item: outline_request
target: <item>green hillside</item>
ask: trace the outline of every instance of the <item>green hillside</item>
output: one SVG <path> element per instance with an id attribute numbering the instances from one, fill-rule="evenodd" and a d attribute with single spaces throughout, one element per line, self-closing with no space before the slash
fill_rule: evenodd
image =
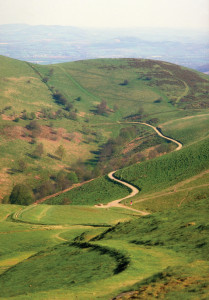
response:
<path id="1" fill-rule="evenodd" d="M 208 198 L 197 201 L 188 205 L 184 205 L 179 208 L 145 217 L 123 224 L 119 224 L 106 231 L 93 240 L 104 242 L 110 244 L 117 239 L 120 244 L 124 240 L 128 241 L 129 245 L 133 244 L 146 249 L 168 249 L 177 253 L 185 261 L 177 266 L 170 266 L 160 272 L 152 272 L 156 273 L 150 277 L 138 282 L 133 286 L 125 289 L 127 291 L 132 291 L 122 294 L 116 299 L 141 299 L 146 298 L 154 299 L 158 298 L 175 299 L 207 299 L 209 294 L 208 267 L 209 269 L 208 258 L 208 249 L 209 245 L 208 234 L 209 227 L 207 218 L 208 210 Z"/>
<path id="2" fill-rule="evenodd" d="M 154 192 L 167 188 L 176 184 L 186 179 L 196 175 L 205 170 L 209 169 L 209 139 L 200 142 L 189 147 L 185 147 L 180 151 L 171 153 L 150 161 L 139 164 L 134 165 L 123 169 L 116 172 L 116 176 L 128 182 L 130 182 L 139 188 L 140 188 L 140 193 L 143 194 L 147 193 Z"/>
<path id="3" fill-rule="evenodd" d="M 139 59 L 99 59 L 44 66 L 23 62 L 0 56 L 0 155 L 0 269 L 0 299 L 32 300 L 71 299 L 205 299 L 209 298 L 208 230 L 209 142 L 208 128 L 209 122 L 209 76 L 167 62 Z M 133 198 L 123 199 L 129 195 L 130 189 L 109 179 L 107 173 L 117 169 L 115 176 L 137 187 L 139 191 Z M 166 136 L 180 142 L 184 147 L 178 151 L 176 143 L 166 140 Z M 123 198 L 122 204 L 113 204 L 109 202 Z M 164 136 L 158 136 L 156 127 Z"/>
<path id="4" fill-rule="evenodd" d="M 135 59 L 102 59 L 82 61 L 46 66 L 37 65 L 0 56 L 1 69 L 0 74 L 0 84 L 2 92 L 0 96 L 0 109 L 1 113 L 0 128 L 0 152 L 3 158 L 0 164 L 2 181 L 1 188 L 1 199 L 10 194 L 12 186 L 17 183 L 23 183 L 29 185 L 35 192 L 35 197 L 41 197 L 59 190 L 56 183 L 53 179 L 60 170 L 73 169 L 81 181 L 106 173 L 113 168 L 117 169 L 173 150 L 175 148 L 156 135 L 151 129 L 142 125 L 124 124 L 118 124 L 117 121 L 127 122 L 138 121 L 148 122 L 161 127 L 164 133 L 177 139 L 186 144 L 207 136 L 208 115 L 207 117 L 209 84 L 208 76 L 165 62 Z M 48 191 L 40 193 L 41 186 L 43 182 L 48 184 Z M 104 153 L 108 153 L 105 148 L 109 149 L 109 157 L 104 157 Z M 125 127 L 128 132 L 124 133 Z M 61 146 L 62 152 L 58 151 Z"/>

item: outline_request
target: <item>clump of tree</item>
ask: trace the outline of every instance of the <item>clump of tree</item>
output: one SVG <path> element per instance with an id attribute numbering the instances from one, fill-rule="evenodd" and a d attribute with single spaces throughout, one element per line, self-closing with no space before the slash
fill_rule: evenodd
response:
<path id="1" fill-rule="evenodd" d="M 162 98 L 161 97 L 159 98 L 158 99 L 153 102 L 155 103 L 161 103 L 162 102 Z"/>
<path id="2" fill-rule="evenodd" d="M 40 126 L 38 122 L 39 121 L 33 120 L 35 121 L 31 121 L 28 125 L 27 123 L 26 127 L 29 131 L 30 130 L 40 130 Z"/>
<path id="3" fill-rule="evenodd" d="M 66 155 L 66 149 L 62 146 L 64 145 L 60 145 L 60 147 L 59 145 L 55 152 L 55 156 L 56 154 L 60 159 L 61 161 Z"/>
<path id="4" fill-rule="evenodd" d="M 41 131 L 41 127 L 38 122 L 37 120 L 34 120 L 32 121 L 28 124 L 26 126 L 27 129 L 31 131 L 31 137 L 34 138 L 38 137 L 40 135 Z"/>
<path id="5" fill-rule="evenodd" d="M 66 111 L 61 110 L 61 109 L 56 112 L 53 116 L 52 118 L 56 119 L 58 118 L 62 118 L 62 117 L 73 120 L 77 120 L 77 111 L 74 107 L 73 103 L 68 100 L 64 95 L 57 90 L 53 93 L 53 98 L 54 98 L 57 104 L 64 106 L 63 109 Z"/>
<path id="6" fill-rule="evenodd" d="M 37 144 L 33 152 L 32 153 L 32 157 L 37 159 L 41 158 L 44 153 L 44 147 L 42 143 L 38 143 L 40 144 Z"/>
<path id="7" fill-rule="evenodd" d="M 62 105 L 66 105 L 68 101 L 66 97 L 60 92 L 57 90 L 53 93 L 53 98 L 54 98 L 57 104 Z"/>
<path id="8" fill-rule="evenodd" d="M 25 110 L 23 110 L 20 116 L 23 120 L 34 120 L 36 118 L 36 114 L 34 112 L 30 112 L 30 113 Z"/>
<path id="9" fill-rule="evenodd" d="M 119 135 L 115 138 L 110 138 L 107 142 L 103 144 L 98 154 L 98 162 L 94 172 L 101 172 L 97 174 L 104 174 L 108 172 L 113 169 L 117 169 L 128 166 L 135 163 L 144 161 L 148 157 L 149 159 L 154 158 L 162 153 L 170 152 L 173 148 L 173 143 L 169 143 L 158 136 L 154 134 L 147 135 L 145 129 L 134 126 L 126 127 L 120 129 Z M 146 149 L 150 149 L 148 156 L 143 155 L 143 151 Z M 142 138 L 136 142 L 135 146 L 134 143 L 135 138 L 141 136 Z M 132 146 L 129 148 L 130 141 Z"/>
<path id="10" fill-rule="evenodd" d="M 46 77 L 43 77 L 42 81 L 45 83 L 47 83 L 49 81 L 49 77 L 48 76 L 44 76 Z"/>
<path id="11" fill-rule="evenodd" d="M 53 109 L 47 108 L 42 108 L 41 113 L 41 117 L 44 118 L 53 120 L 60 119 L 64 118 L 72 120 L 77 120 L 77 113 L 75 109 L 74 108 L 72 103 L 68 102 L 65 107 L 64 109 L 59 109 L 56 111 L 51 110 Z"/>
<path id="12" fill-rule="evenodd" d="M 73 104 L 69 102 L 67 102 L 65 108 L 66 111 L 70 112 L 73 108 Z"/>
<path id="13" fill-rule="evenodd" d="M 54 69 L 52 68 L 51 68 L 48 73 L 48 75 L 44 76 L 42 79 L 42 80 L 44 83 L 48 83 L 48 82 L 50 78 L 53 74 L 54 73 Z"/>
<path id="14" fill-rule="evenodd" d="M 61 190 L 64 190 L 73 185 L 73 184 L 78 182 L 78 178 L 76 173 L 72 171 L 71 172 L 67 172 L 63 170 L 62 170 L 57 173 L 58 174 L 52 175 L 51 174 L 50 178 L 47 178 L 40 186 L 36 187 L 35 192 L 35 197 L 37 200 L 53 194 Z"/>
<path id="15" fill-rule="evenodd" d="M 9 201 L 11 204 L 26 205 L 30 205 L 34 200 L 34 195 L 32 190 L 28 185 L 22 184 L 19 184 L 15 185 L 9 197 Z"/>
<path id="16" fill-rule="evenodd" d="M 96 107 L 96 113 L 100 115 L 107 115 L 110 111 L 109 107 L 107 106 L 107 102 L 104 100 L 102 100 Z"/>
<path id="17" fill-rule="evenodd" d="M 136 113 L 129 115 L 126 117 L 124 118 L 126 119 L 136 121 L 140 121 L 144 118 L 148 116 L 144 113 L 144 111 L 143 107 L 139 107 L 138 111 Z"/>
<path id="18" fill-rule="evenodd" d="M 73 171 L 69 172 L 71 173 L 67 173 L 67 177 L 71 184 L 74 184 L 79 182 L 77 174 Z"/>
<path id="19" fill-rule="evenodd" d="M 129 142 L 136 137 L 141 135 L 143 130 L 141 132 L 141 129 L 136 127 L 137 126 L 131 126 L 129 127 L 125 127 L 120 129 L 119 135 L 115 138 L 110 138 L 107 142 L 103 144 L 99 153 L 98 164 L 98 165 L 104 174 L 105 173 L 114 168 L 117 169 L 128 165 L 133 162 L 131 161 L 134 155 L 136 160 L 136 156 L 134 152 L 132 153 L 128 152 L 127 154 L 123 153 L 124 146 Z M 140 158 L 139 155 L 138 158 Z"/>
<path id="20" fill-rule="evenodd" d="M 157 125 L 155 124 L 159 123 L 159 119 L 157 118 L 153 118 L 145 122 L 151 125 Z"/>
<path id="21" fill-rule="evenodd" d="M 20 119 L 19 117 L 15 117 L 15 119 L 13 121 L 17 123 L 21 120 Z"/>
<path id="22" fill-rule="evenodd" d="M 94 177 L 93 171 L 91 167 L 84 162 L 79 159 L 78 161 L 73 164 L 69 170 L 71 171 L 69 172 L 74 172 L 76 174 L 78 181 L 78 182 L 82 182 L 90 179 Z"/>
<path id="23" fill-rule="evenodd" d="M 69 112 L 67 116 L 66 117 L 66 118 L 76 121 L 77 119 L 77 114 L 74 110 L 74 112 Z"/>
<path id="24" fill-rule="evenodd" d="M 55 113 L 51 110 L 53 109 L 47 108 L 42 108 L 41 111 L 41 116 L 42 118 L 51 119 L 55 119 Z"/>
<path id="25" fill-rule="evenodd" d="M 126 78 L 122 83 L 119 83 L 121 84 L 119 85 L 126 86 L 130 83 L 129 82 Z"/>
<path id="26" fill-rule="evenodd" d="M 17 170 L 20 172 L 24 172 L 27 168 L 27 162 L 22 158 L 21 158 L 17 160 Z"/>
<path id="27" fill-rule="evenodd" d="M 40 186 L 36 187 L 35 192 L 35 197 L 37 200 L 42 198 L 46 196 L 54 194 L 56 191 L 56 187 L 54 183 L 49 179 L 48 179 L 44 181 Z"/>
<path id="28" fill-rule="evenodd" d="M 71 186 L 73 183 L 78 182 L 78 179 L 75 173 L 72 173 L 74 174 L 74 178 L 72 174 L 70 177 L 70 172 L 69 174 L 66 172 L 62 170 L 57 174 L 57 175 L 55 179 L 57 187 L 59 190 L 63 190 Z"/>

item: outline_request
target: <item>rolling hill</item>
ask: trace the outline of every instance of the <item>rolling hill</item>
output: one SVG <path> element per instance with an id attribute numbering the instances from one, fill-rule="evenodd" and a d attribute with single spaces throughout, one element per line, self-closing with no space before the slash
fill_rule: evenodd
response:
<path id="1" fill-rule="evenodd" d="M 208 131 L 209 119 L 209 77 L 196 71 L 160 61 L 137 59 L 99 59 L 44 66 L 24 62 L 0 56 L 0 84 L 2 92 L 0 96 L 0 145 L 1 161 L 0 182 L 2 203 L 0 207 L 0 241 L 0 299 L 173 299 L 206 299 L 209 295 L 208 233 L 209 139 Z M 132 204 L 124 198 L 122 207 L 99 207 L 108 202 L 126 197 L 129 193 L 129 189 L 109 179 L 105 174 L 118 169 L 115 176 L 139 188 L 139 193 L 132 198 Z M 156 134 L 155 127 L 166 136 L 182 143 L 184 147 L 178 151 L 176 144 Z M 147 215 L 143 217 L 139 211 L 146 211 Z"/>
<path id="2" fill-rule="evenodd" d="M 100 175 L 102 171 L 105 175 L 111 167 L 116 168 L 126 165 L 173 150 L 173 145 L 167 143 L 161 138 L 157 137 L 153 130 L 145 126 L 134 126 L 130 124 L 118 124 L 117 121 L 141 121 L 160 126 L 165 134 L 181 139 L 183 143 L 190 143 L 202 136 L 198 134 L 207 135 L 207 116 L 209 85 L 209 81 L 207 76 L 169 63 L 157 61 L 128 59 L 104 59 L 83 61 L 47 66 L 41 66 L 15 60 L 1 56 L 1 87 L 2 91 L 0 104 L 1 116 L 0 128 L 1 132 L 1 140 L 0 149 L 2 157 L 1 164 L 1 175 L 4 179 L 1 190 L 1 198 L 10 193 L 13 182 L 18 183 L 26 182 L 34 191 L 39 188 L 41 182 L 48 182 L 52 184 L 51 193 L 54 189 L 54 179 L 60 170 L 66 170 L 73 167 L 81 181 Z M 183 128 L 178 128 L 181 122 Z M 23 167 L 22 159 L 26 163 Z M 108 163 L 111 155 L 112 161 Z M 82 162 L 86 165 L 81 167 Z"/>

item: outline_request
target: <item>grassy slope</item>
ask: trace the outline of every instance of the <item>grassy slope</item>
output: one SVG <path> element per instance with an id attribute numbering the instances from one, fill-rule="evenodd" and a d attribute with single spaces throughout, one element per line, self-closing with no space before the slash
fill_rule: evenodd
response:
<path id="1" fill-rule="evenodd" d="M 140 196 L 133 201 L 134 202 L 133 207 L 140 210 L 147 210 L 151 212 L 162 211 L 166 209 L 170 209 L 178 207 L 185 203 L 191 202 L 203 198 L 207 198 L 209 195 L 208 189 L 209 183 L 209 169 L 198 174 L 169 187 L 158 192 L 154 192 L 141 197 Z"/>
<path id="2" fill-rule="evenodd" d="M 27 184 L 34 186 L 38 183 L 34 176 L 38 176 L 44 181 L 49 173 L 56 172 L 61 168 L 69 166 L 78 159 L 87 160 L 96 158 L 92 151 L 98 150 L 100 145 L 108 138 L 118 134 L 121 125 L 114 125 L 116 121 L 120 120 L 128 114 L 134 113 L 143 106 L 145 116 L 143 121 L 153 118 L 159 118 L 159 123 L 181 118 L 189 115 L 193 115 L 206 111 L 199 106 L 196 112 L 192 109 L 185 111 L 178 108 L 183 105 L 180 99 L 188 90 L 183 82 L 188 86 L 196 102 L 204 102 L 208 87 L 208 76 L 204 77 L 204 83 L 199 74 L 171 64 L 154 61 L 123 59 L 103 59 L 83 61 L 47 66 L 34 65 L 0 56 L 1 67 L 0 78 L 0 83 L 2 91 L 0 109 L 4 109 L 7 105 L 13 107 L 5 111 L 0 122 L 0 128 L 10 128 L 1 130 L 0 145 L 0 151 L 3 157 L 0 164 L 1 176 L 5 178 L 1 191 L 3 196 L 11 190 L 12 182 L 19 182 L 27 180 Z M 21 120 L 17 123 L 12 122 L 12 114 L 17 116 L 25 109 L 29 112 L 39 113 L 42 108 L 49 108 L 53 111 L 57 111 L 61 106 L 57 105 L 52 97 L 52 92 L 57 89 L 74 105 L 74 108 L 78 110 L 78 122 L 63 118 L 55 120 L 39 119 L 38 121 L 44 128 L 45 134 L 36 139 L 44 144 L 45 152 L 43 156 L 38 162 L 28 156 L 33 150 L 35 146 L 30 144 L 30 138 L 21 136 L 19 130 L 30 122 Z M 188 125 L 185 121 L 181 134 L 174 134 L 177 126 L 166 127 L 165 132 L 172 136 L 183 140 L 182 135 L 187 136 L 188 142 L 195 140 Z M 106 116 L 98 116 L 93 113 L 95 107 L 103 98 L 112 110 L 116 104 L 119 109 Z M 28 164 L 28 171 L 21 173 L 14 172 L 8 175 L 8 169 L 16 169 L 17 150 L 18 148 L 18 157 L 24 158 Z M 48 156 L 48 153 L 53 155 L 59 144 L 64 145 L 68 153 L 62 163 Z M 48 132 L 47 126 L 51 121 L 57 130 L 56 139 Z M 65 140 L 64 135 L 77 132 L 78 134 L 71 141 Z M 98 142 L 91 133 L 96 131 L 103 135 L 103 139 Z M 200 129 L 202 138 L 206 135 L 205 127 L 207 123 L 207 119 Z M 126 79 L 130 82 L 126 87 L 120 84 Z M 61 134 L 60 127 L 66 129 L 66 134 Z M 47 84 L 42 81 L 43 77 L 49 78 Z M 112 123 L 112 125 L 101 126 L 101 123 Z M 197 83 L 195 88 L 192 82 L 194 78 Z M 89 134 L 83 133 L 87 127 Z M 37 173 L 37 166 L 43 166 L 39 170 Z M 81 101 L 76 101 L 77 97 L 81 97 Z M 176 105 L 169 103 L 173 99 Z M 88 123 L 84 122 L 88 117 Z M 199 134 L 196 129 L 196 136 Z M 145 79 L 150 76 L 150 80 Z M 156 102 L 160 98 L 160 102 Z"/>
<path id="3" fill-rule="evenodd" d="M 44 202 L 44 204 L 55 204 L 53 205 L 59 204 L 82 205 L 92 205 L 100 203 L 107 203 L 111 201 L 125 197 L 129 194 L 129 190 L 125 187 L 109 180 L 107 176 L 103 176 L 105 177 L 100 177 L 95 179 L 89 183 L 73 189 L 54 198 L 50 198 L 50 199 Z"/>
<path id="4" fill-rule="evenodd" d="M 185 206 L 183 202 L 178 209 L 170 209 L 173 205 L 167 206 L 170 210 L 139 219 L 130 212 L 116 209 L 100 210 L 86 206 L 48 206 L 44 205 L 28 208 L 20 213 L 19 219 L 25 223 L 11 222 L 11 218 L 6 219 L 9 214 L 21 208 L 17 207 L 0 206 L 1 217 L 0 232 L 1 243 L 0 272 L 4 273 L 0 278 L 0 284 L 7 284 L 2 300 L 13 295 L 13 299 L 71 299 L 108 299 L 125 290 L 142 289 L 144 299 L 162 294 L 162 289 L 168 299 L 189 299 L 208 296 L 208 264 L 207 260 L 208 236 L 207 205 L 208 201 L 207 190 L 200 186 L 197 197 L 191 197 L 191 202 Z M 143 105 L 146 112 L 164 122 L 173 119 L 171 129 L 165 133 L 172 136 L 179 125 L 175 120 L 187 116 L 188 111 L 182 111 L 169 103 L 169 98 L 176 95 L 178 106 L 182 105 L 180 98 L 184 95 L 186 85 L 182 82 L 176 85 L 172 84 L 172 90 L 151 86 L 142 79 L 138 79 L 148 74 L 147 66 L 132 68 L 129 60 L 105 60 L 105 69 L 103 60 L 98 60 L 54 66 L 54 73 L 48 84 L 55 84 L 65 95 L 73 98 L 81 96 L 83 101 L 76 103 L 83 115 L 90 118 L 90 125 L 116 121 L 126 114 L 127 109 L 125 105 L 129 97 L 128 107 L 130 112 L 135 112 L 136 104 Z M 140 208 L 141 204 L 147 209 L 157 210 L 170 201 L 168 196 L 160 197 L 157 206 L 154 192 L 162 193 L 164 188 L 172 189 L 191 188 L 208 183 L 207 167 L 208 159 L 208 139 L 186 148 L 181 151 L 124 170 L 122 176 L 130 177 L 130 181 L 140 185 L 147 194 L 152 193 L 153 199 L 133 205 Z M 129 265 L 122 273 L 113 276 L 111 267 L 114 263 L 110 257 L 101 255 L 97 252 L 89 253 L 89 263 L 93 257 L 97 257 L 96 264 L 103 258 L 102 265 L 91 264 L 86 266 L 84 276 L 77 281 L 77 272 L 66 272 L 60 257 L 64 256 L 69 266 L 75 263 L 80 275 L 83 264 L 77 264 L 84 259 L 83 252 L 77 249 L 72 257 L 68 257 L 69 245 L 58 246 L 55 250 L 54 245 L 73 240 L 78 235 L 78 241 L 88 240 L 105 230 L 101 227 L 92 227 L 88 225 L 111 225 L 133 219 L 131 222 L 117 225 L 102 240 L 91 242 L 104 247 L 108 247 L 126 255 L 131 260 Z M 184 143 L 188 145 L 207 136 L 207 117 L 202 117 L 199 128 L 192 134 L 191 123 L 185 120 L 175 137 L 184 138 Z M 104 97 L 111 108 L 117 100 L 119 111 L 106 117 L 93 116 L 89 110 L 94 109 L 94 105 Z M 102 127 L 105 136 L 116 135 L 119 127 L 108 126 L 108 128 Z M 156 184 L 150 190 L 144 178 L 137 179 L 142 170 L 146 176 L 149 170 L 150 182 Z M 62 279 L 66 274 L 72 282 L 70 291 L 64 284 Z M 32 265 L 35 274 L 40 274 L 33 286 L 30 277 Z M 49 66 L 37 67 L 44 77 L 49 71 Z M 84 188 L 83 195 L 95 189 L 94 184 Z M 65 120 L 56 120 L 55 126 L 64 128 Z M 159 73 L 159 67 L 157 63 L 149 67 L 154 72 Z M 9 165 L 8 161 L 14 158 L 11 152 L 6 164 L 2 164 L 2 169 Z M 131 83 L 127 86 L 119 86 L 126 78 Z M 175 193 L 175 207 L 181 198 Z M 19 151 L 28 144 L 21 141 Z M 160 96 L 164 100 L 159 103 L 153 103 Z M 11 121 L 2 120 L 2 124 L 11 124 Z M 7 146 L 1 143 L 6 156 Z M 101 272 L 110 278 L 101 279 Z M 168 165 L 174 165 L 173 170 L 167 170 Z M 52 280 L 56 273 L 57 285 Z M 197 113 L 193 111 L 189 111 L 190 116 Z M 171 128 L 165 125 L 162 130 Z M 43 252 L 28 258 L 42 250 Z M 44 283 L 45 291 L 40 287 Z M 66 87 L 71 84 L 71 91 Z M 48 95 L 50 91 L 44 86 Z M 72 129 L 68 122 L 68 130 Z M 82 280 L 89 281 L 86 285 Z M 61 78 L 55 79 L 55 74 Z M 50 259 L 49 266 L 46 258 Z M 158 115 L 158 108 L 162 113 Z M 84 117 L 80 117 L 81 124 Z M 177 266 L 184 266 L 184 270 Z M 95 265 L 96 271 L 91 268 Z M 185 78 L 180 77 L 180 82 Z M 181 164 L 177 162 L 181 159 Z"/>
<path id="5" fill-rule="evenodd" d="M 122 272 L 117 275 L 113 274 L 108 264 L 114 265 L 110 258 L 91 251 L 95 261 L 89 265 L 91 258 L 87 252 L 82 259 L 83 252 L 76 248 L 70 257 L 69 251 L 74 250 L 67 244 L 69 243 L 47 249 L 47 244 L 41 245 L 43 251 L 17 265 L 2 276 L 0 276 L 0 283 L 4 282 L 3 299 L 13 295 L 15 299 L 48 299 L 52 296 L 56 299 L 73 298 L 84 299 L 107 299 L 124 291 L 142 290 L 145 296 L 155 297 L 161 289 L 168 299 L 191 297 L 190 300 L 199 295 L 206 296 L 208 292 L 208 282 L 207 278 L 208 266 L 208 222 L 207 218 L 208 212 L 208 198 L 187 205 L 183 205 L 177 209 L 154 214 L 149 216 L 116 225 L 93 240 L 91 244 L 106 247 L 124 255 L 130 260 L 129 266 Z M 74 210 L 63 208 L 62 212 L 52 207 L 43 206 L 35 207 L 33 215 L 29 210 L 22 214 L 22 219 L 35 220 L 37 215 L 41 224 L 44 220 L 50 224 L 50 219 L 56 221 L 61 219 L 66 223 L 63 228 L 46 226 L 17 223 L 13 223 L 13 230 L 17 231 L 15 237 L 16 241 L 24 232 L 20 233 L 20 228 L 24 229 L 29 237 L 33 233 L 33 238 L 28 240 L 28 246 L 25 250 L 39 250 L 41 238 L 46 241 L 48 235 L 48 246 L 58 242 L 58 237 L 71 240 L 76 232 L 85 233 L 80 235 L 79 241 L 89 239 L 95 235 L 91 228 L 67 227 L 71 223 L 69 213 L 75 214 Z M 67 271 L 64 277 L 69 279 L 70 290 L 62 279 L 67 265 L 72 266 L 74 258 L 78 266 L 71 272 Z M 8 232 L 9 222 L 5 222 L 0 225 L 9 235 L 8 242 L 11 246 L 11 236 L 12 232 Z M 82 261 L 89 256 L 85 264 L 84 274 L 78 278 L 78 269 L 83 272 Z M 16 254 L 22 250 L 26 240 L 20 240 Z M 5 267 L 4 263 L 8 263 L 8 252 L 1 264 Z M 55 270 L 56 276 L 56 285 L 53 280 L 54 276 L 50 279 L 51 275 Z M 94 220 L 97 224 L 101 216 L 95 214 Z M 19 260 L 28 253 L 20 252 Z M 34 274 L 39 274 L 34 281 L 31 277 Z M 83 219 L 87 218 L 86 210 L 83 214 Z M 42 230 L 38 237 L 37 233 L 38 228 Z M 89 282 L 84 284 L 82 280 L 86 280 Z M 23 276 L 28 278 L 22 281 Z M 101 270 L 103 273 L 103 280 L 101 276 Z M 60 239 L 59 244 L 64 242 Z M 49 237 L 55 239 L 50 241 Z M 94 275 L 90 274 L 93 270 Z M 98 262 L 100 266 L 96 267 Z M 104 278 L 107 274 L 108 278 Z"/>
<path id="6" fill-rule="evenodd" d="M 63 244 L 44 252 L 41 252 L 33 256 L 24 262 L 12 268 L 1 276 L 1 283 L 3 284 L 1 290 L 1 296 L 5 297 L 10 296 L 23 295 L 29 293 L 37 293 L 41 291 L 56 290 L 61 288 L 66 289 L 88 283 L 88 284 L 98 279 L 104 279 L 114 274 L 114 270 L 117 266 L 117 265 L 113 257 L 111 257 L 109 253 L 103 253 L 99 249 L 95 250 L 91 248 L 84 249 L 80 249 L 74 246 L 67 244 Z M 52 277 L 51 275 L 53 271 L 54 275 Z"/>
<path id="7" fill-rule="evenodd" d="M 1 96 L 1 108 L 11 105 L 16 113 L 21 111 L 25 109 L 29 111 L 36 111 L 42 107 L 53 106 L 51 99 L 51 94 L 47 87 L 40 79 L 40 78 L 27 63 L 0 56 L 1 67 L 0 80 L 1 87 L 2 91 Z"/>
<path id="8" fill-rule="evenodd" d="M 50 298 L 56 294 L 59 299 L 61 293 L 68 294 L 68 297 L 75 296 L 81 285 L 86 284 L 85 292 L 88 290 L 90 282 L 94 285 L 97 282 L 113 275 L 119 264 L 120 266 L 120 253 L 116 254 L 113 249 L 109 251 L 103 248 L 91 248 L 84 250 L 65 244 L 54 247 L 55 245 L 69 241 L 73 241 L 76 236 L 80 236 L 86 239 L 91 238 L 104 230 L 104 225 L 109 226 L 121 222 L 135 218 L 133 214 L 121 209 L 100 210 L 92 207 L 76 206 L 48 206 L 44 205 L 33 207 L 22 207 L 7 205 L 0 206 L 1 215 L 0 232 L 1 245 L 0 250 L 1 254 L 0 261 L 0 277 L 1 285 L 6 288 L 1 290 L 0 298 L 6 299 L 6 297 L 20 295 L 16 297 L 23 300 L 29 292 L 29 299 L 43 299 Z M 21 209 L 24 211 L 18 213 L 19 219 L 25 222 L 10 222 L 13 220 L 7 215 Z M 63 278 L 66 278 L 65 283 L 63 286 Z M 69 290 L 69 281 L 72 288 Z M 28 278 L 28 271 L 31 275 Z M 21 276 L 25 274 L 25 279 Z M 52 273 L 56 274 L 51 277 Z M 36 279 L 34 282 L 34 275 Z"/>
<path id="9" fill-rule="evenodd" d="M 151 299 L 156 297 L 161 292 L 161 296 L 165 295 L 167 299 L 195 299 L 199 296 L 207 298 L 209 292 L 208 271 L 209 267 L 208 258 L 208 248 L 209 244 L 208 233 L 209 228 L 207 216 L 208 212 L 208 198 L 182 206 L 177 209 L 154 214 L 140 219 L 117 225 L 95 239 L 111 243 L 112 240 L 124 241 L 125 240 L 136 245 L 143 246 L 154 249 L 156 248 L 169 249 L 181 254 L 188 258 L 188 262 L 185 258 L 184 268 L 180 267 L 169 268 L 158 274 L 135 285 L 130 290 L 140 290 L 141 296 L 146 298 L 150 294 Z M 122 299 L 133 299 L 127 293 L 127 298 Z"/>
<path id="10" fill-rule="evenodd" d="M 35 206 L 30 206 L 21 212 L 17 219 L 23 222 L 35 224 L 50 225 L 81 225 L 85 226 L 92 225 L 108 226 L 116 223 L 128 220 L 137 214 L 127 211 L 123 209 L 119 209 L 114 208 L 110 210 L 108 209 L 100 209 L 95 207 L 87 206 L 60 206 L 40 205 Z"/>
<path id="11" fill-rule="evenodd" d="M 120 178 L 137 186 L 141 191 L 141 195 L 146 193 L 159 191 L 174 185 L 181 181 L 193 176 L 199 173 L 204 170 L 207 170 L 209 166 L 208 152 L 209 144 L 209 140 L 207 139 L 196 144 L 184 148 L 180 151 L 171 153 L 155 159 L 128 167 L 123 169 L 116 172 L 116 176 Z"/>

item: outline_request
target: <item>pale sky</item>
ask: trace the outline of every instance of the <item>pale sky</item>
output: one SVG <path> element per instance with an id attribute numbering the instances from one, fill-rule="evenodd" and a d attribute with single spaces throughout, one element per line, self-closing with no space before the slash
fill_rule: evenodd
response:
<path id="1" fill-rule="evenodd" d="M 197 29 L 209 29 L 209 0 L 0 0 L 0 24 L 8 24 L 21 23 L 33 25 L 65 25 L 80 27 L 101 27 L 105 28 L 150 27 L 182 28 Z"/>

